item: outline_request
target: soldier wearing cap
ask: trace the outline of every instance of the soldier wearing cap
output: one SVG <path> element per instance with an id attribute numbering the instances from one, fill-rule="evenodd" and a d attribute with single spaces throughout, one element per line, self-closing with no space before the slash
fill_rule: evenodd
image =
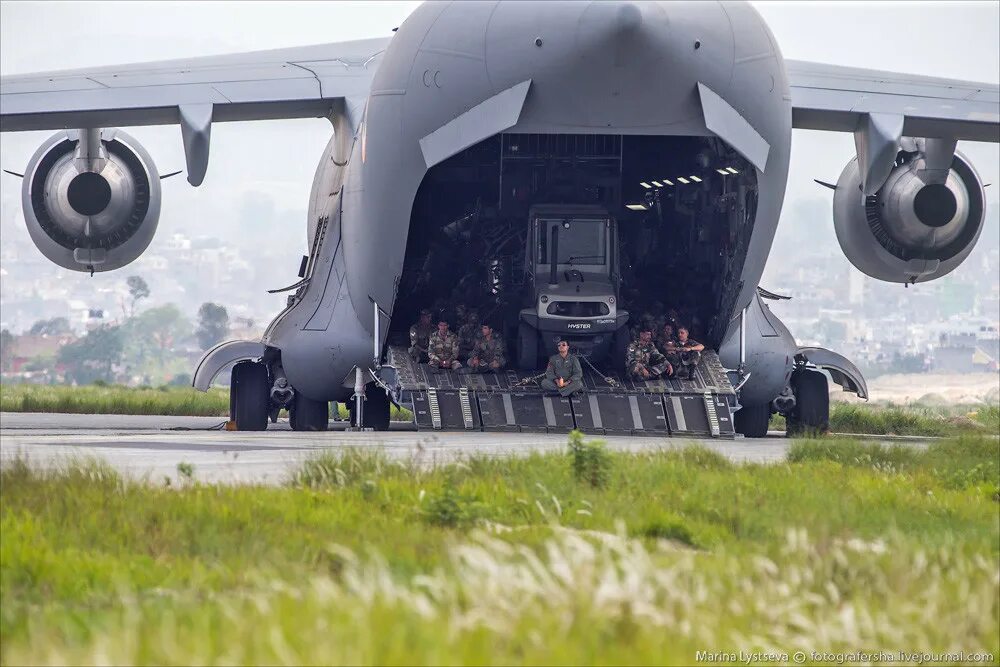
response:
<path id="1" fill-rule="evenodd" d="M 546 369 L 545 377 L 541 383 L 542 388 L 550 391 L 554 391 L 565 397 L 584 389 L 582 368 L 578 357 L 570 353 L 568 341 L 560 340 L 557 346 L 558 352 L 550 357 Z"/>
<path id="2" fill-rule="evenodd" d="M 478 373 L 502 370 L 506 364 L 504 342 L 500 337 L 494 334 L 492 326 L 485 322 L 480 325 L 480 331 L 468 360 L 467 372 Z"/>
<path id="3" fill-rule="evenodd" d="M 642 381 L 654 379 L 661 376 L 672 376 L 672 366 L 665 356 L 658 350 L 652 340 L 652 329 L 647 327 L 641 330 L 638 340 L 633 341 L 628 347 L 626 355 L 626 369 L 630 377 L 636 380 Z"/>
<path id="4" fill-rule="evenodd" d="M 433 373 L 443 369 L 457 370 L 463 366 L 458 360 L 459 346 L 458 337 L 453 333 L 449 331 L 449 324 L 444 319 L 440 319 L 435 332 L 430 335 L 428 345 L 428 365 Z"/>
<path id="5" fill-rule="evenodd" d="M 418 322 L 409 328 L 410 344 L 408 351 L 411 357 L 420 364 L 428 361 L 428 351 L 429 339 L 434 330 L 431 311 L 423 308 L 420 312 L 420 317 Z"/>

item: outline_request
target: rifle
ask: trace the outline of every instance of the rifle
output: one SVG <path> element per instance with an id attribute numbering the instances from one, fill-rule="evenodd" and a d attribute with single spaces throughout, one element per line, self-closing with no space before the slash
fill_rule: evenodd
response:
<path id="1" fill-rule="evenodd" d="M 511 388 L 526 387 L 541 380 L 546 376 L 546 372 L 544 372 L 537 375 L 524 378 L 520 380 L 516 383 L 511 386 Z"/>

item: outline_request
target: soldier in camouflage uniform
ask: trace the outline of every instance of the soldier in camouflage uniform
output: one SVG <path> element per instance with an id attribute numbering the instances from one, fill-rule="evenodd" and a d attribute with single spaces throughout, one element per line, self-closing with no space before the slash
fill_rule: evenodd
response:
<path id="1" fill-rule="evenodd" d="M 411 345 L 408 350 L 411 357 L 420 364 L 428 361 L 428 349 L 429 339 L 434 330 L 431 311 L 427 309 L 423 309 L 420 313 L 420 320 L 410 328 L 409 333 Z"/>
<path id="2" fill-rule="evenodd" d="M 685 372 L 687 380 L 693 380 L 696 367 L 700 361 L 701 353 L 705 348 L 703 344 L 688 338 L 689 329 L 682 325 L 677 330 L 678 337 L 675 344 L 667 348 L 667 357 L 679 372 Z"/>
<path id="3" fill-rule="evenodd" d="M 502 370 L 506 364 L 504 343 L 500 337 L 494 335 L 491 325 L 483 323 L 480 330 L 480 334 L 475 343 L 469 358 L 467 372 L 476 373 Z"/>
<path id="4" fill-rule="evenodd" d="M 437 372 L 442 369 L 458 370 L 463 365 L 458 361 L 459 345 L 458 337 L 454 333 L 450 332 L 448 322 L 442 319 L 438 323 L 436 331 L 430 335 L 428 346 L 428 365 L 433 372 Z"/>
<path id="5" fill-rule="evenodd" d="M 470 358 L 481 334 L 480 330 L 482 325 L 479 320 L 479 315 L 477 309 L 467 309 L 464 320 L 457 331 L 460 347 L 459 356 L 466 359 Z"/>
<path id="6" fill-rule="evenodd" d="M 550 356 L 546 369 L 545 377 L 541 382 L 541 387 L 546 390 L 558 392 L 562 396 L 567 397 L 576 392 L 584 389 L 582 367 L 576 355 L 570 354 L 568 341 L 560 340 L 557 345 L 558 353 Z"/>
<path id="7" fill-rule="evenodd" d="M 633 340 L 638 339 L 642 331 L 647 330 L 657 331 L 655 323 L 655 316 L 650 309 L 645 309 L 641 313 L 637 322 L 630 330 Z"/>
<path id="8" fill-rule="evenodd" d="M 658 350 L 652 340 L 652 328 L 644 328 L 640 333 L 638 340 L 633 341 L 628 347 L 626 357 L 626 370 L 631 378 L 640 381 L 650 380 L 662 376 L 672 376 L 672 366 L 665 356 Z"/>
<path id="9" fill-rule="evenodd" d="M 666 352 L 668 348 L 676 345 L 677 340 L 673 325 L 670 321 L 666 321 L 657 331 L 657 336 L 654 341 L 660 351 Z"/>

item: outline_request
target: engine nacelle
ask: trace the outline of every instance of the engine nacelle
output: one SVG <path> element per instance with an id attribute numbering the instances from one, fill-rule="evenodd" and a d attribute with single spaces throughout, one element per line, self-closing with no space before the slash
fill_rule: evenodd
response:
<path id="1" fill-rule="evenodd" d="M 900 151 L 885 183 L 873 196 L 866 196 L 861 188 L 861 177 L 857 158 L 851 159 L 840 176 L 834 196 L 833 211 L 836 234 L 843 252 L 853 265 L 867 275 L 888 282 L 908 283 L 925 282 L 944 276 L 959 266 L 972 250 L 982 230 L 985 214 L 983 185 L 975 170 L 964 156 L 956 152 L 948 171 L 928 169 L 922 140 L 910 141 L 914 151 Z"/>
<path id="2" fill-rule="evenodd" d="M 89 272 L 109 271 L 129 264 L 147 248 L 157 228 L 161 200 L 160 179 L 152 159 L 134 138 L 118 129 L 63 131 L 51 137 L 36 151 L 25 172 L 22 189 L 22 205 L 29 234 L 37 248 L 50 260 L 67 269 Z"/>

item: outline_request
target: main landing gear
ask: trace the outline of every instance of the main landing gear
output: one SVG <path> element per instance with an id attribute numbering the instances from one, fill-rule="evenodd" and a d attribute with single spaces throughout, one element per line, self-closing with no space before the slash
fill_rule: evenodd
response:
<path id="1" fill-rule="evenodd" d="M 750 438 L 760 438 L 766 436 L 771 413 L 770 405 L 766 403 L 755 405 L 745 405 L 734 414 L 734 427 L 736 432 Z"/>
<path id="2" fill-rule="evenodd" d="M 327 431 L 329 418 L 329 402 L 309 399 L 297 391 L 289 408 L 289 421 L 291 428 L 295 431 Z"/>
<path id="3" fill-rule="evenodd" d="M 267 427 L 269 416 L 276 415 L 281 404 L 271 402 L 271 378 L 266 363 L 252 361 L 242 361 L 233 366 L 230 393 L 230 420 L 234 423 L 236 431 L 264 431 Z M 309 399 L 297 391 L 288 405 L 290 427 L 296 431 L 324 431 L 328 429 L 329 415 L 329 402 Z"/>
<path id="4" fill-rule="evenodd" d="M 262 363 L 250 361 L 242 361 L 233 366 L 230 394 L 230 418 L 238 431 L 266 431 L 270 407 L 270 385 L 267 367 Z"/>
<path id="5" fill-rule="evenodd" d="M 787 436 L 824 434 L 829 431 L 829 388 L 826 376 L 821 372 L 800 366 L 793 371 L 790 382 L 796 401 L 795 406 L 786 416 Z"/>

